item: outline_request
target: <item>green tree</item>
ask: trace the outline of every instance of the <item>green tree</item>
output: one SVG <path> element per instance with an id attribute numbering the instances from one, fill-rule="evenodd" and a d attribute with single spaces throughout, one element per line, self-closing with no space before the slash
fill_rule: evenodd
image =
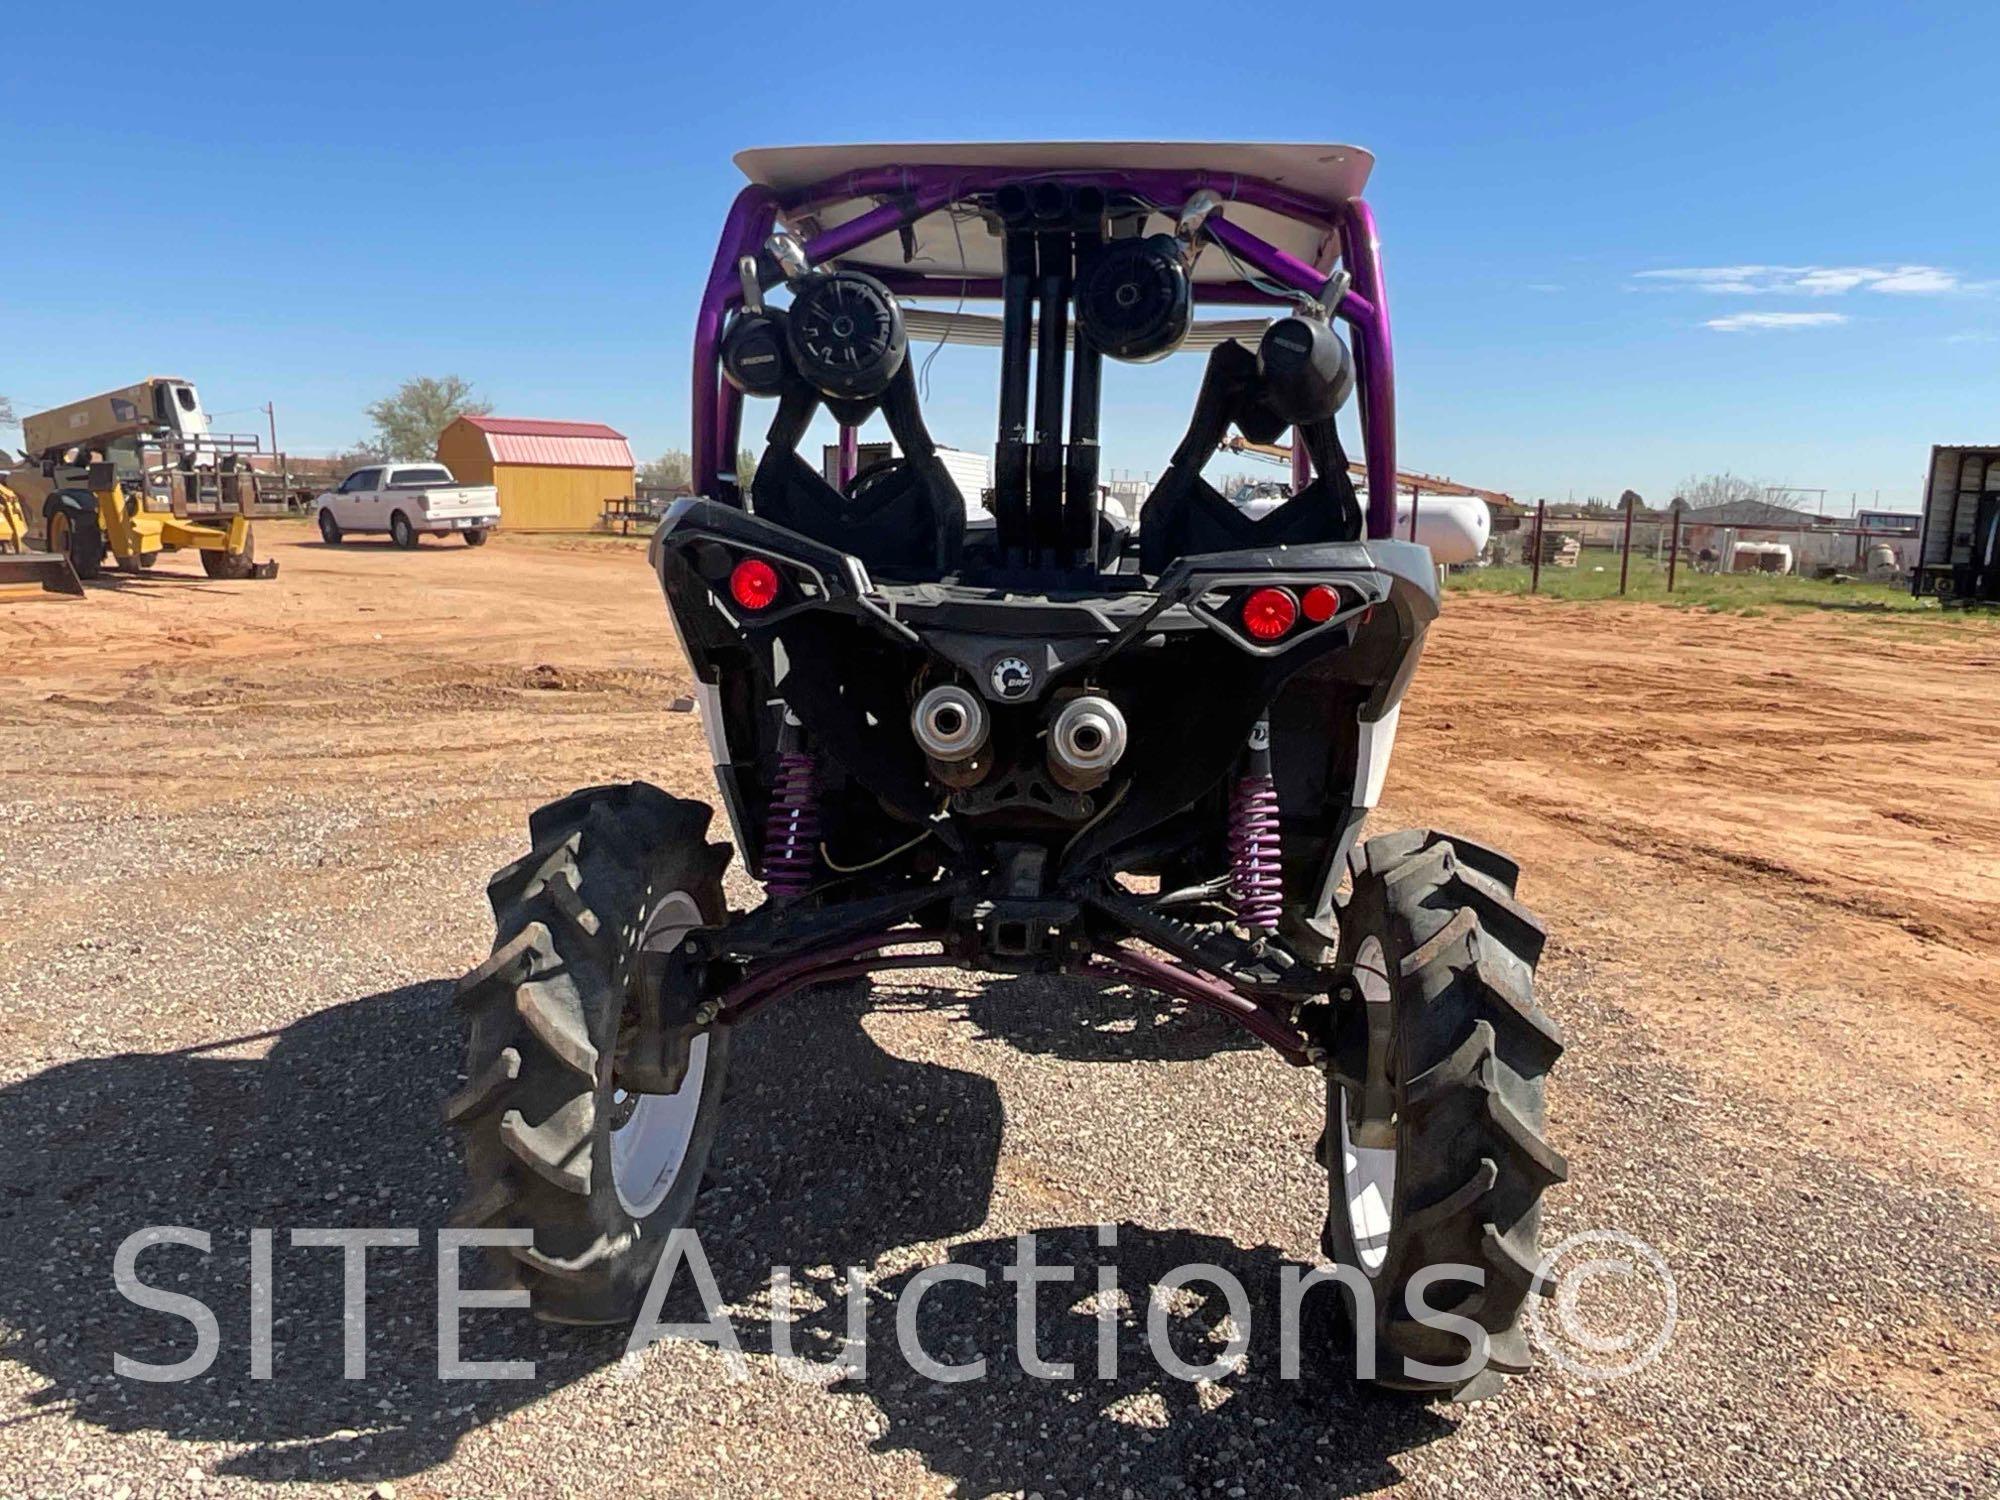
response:
<path id="1" fill-rule="evenodd" d="M 637 480 L 642 487 L 657 489 L 681 489 L 690 485 L 692 472 L 690 456 L 685 450 L 667 450 L 658 458 L 640 467 Z"/>
<path id="2" fill-rule="evenodd" d="M 738 453 L 736 472 L 739 485 L 747 490 L 754 477 L 758 462 L 758 455 L 748 448 L 741 448 Z"/>
<path id="3" fill-rule="evenodd" d="M 371 453 L 391 462 L 417 461 L 433 457 L 440 432 L 460 416 L 488 414 L 492 404 L 474 399 L 472 384 L 455 375 L 440 377 L 418 377 L 405 382 L 396 393 L 370 404 L 365 411 L 375 430 L 365 446 Z"/>

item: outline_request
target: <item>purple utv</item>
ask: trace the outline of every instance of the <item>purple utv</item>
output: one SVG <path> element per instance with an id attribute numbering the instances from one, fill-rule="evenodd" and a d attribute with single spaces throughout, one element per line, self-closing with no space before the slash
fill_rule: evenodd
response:
<path id="1" fill-rule="evenodd" d="M 532 815 L 532 852 L 491 880 L 496 947 L 460 986 L 471 1029 L 468 1080 L 446 1107 L 465 1137 L 471 1185 L 458 1222 L 532 1230 L 506 1266 L 545 1318 L 598 1324 L 633 1318 L 669 1230 L 689 1223 L 715 1134 L 732 1036 L 748 1015 L 804 987 L 902 967 L 1086 975 L 1214 1010 L 1326 1082 L 1324 1251 L 1351 1272 L 1346 1311 L 1374 1332 L 1382 1385 L 1470 1398 L 1528 1366 L 1521 1312 L 1537 1280 L 1540 1197 L 1566 1170 L 1544 1138 L 1544 1081 L 1563 1040 L 1533 996 L 1543 929 L 1515 898 L 1516 865 L 1478 843 L 1423 830 L 1363 838 L 1438 594 L 1431 554 L 1393 537 L 1395 456 L 1391 334 L 1363 150 L 1341 146 L 1138 143 L 824 147 L 751 151 L 700 303 L 693 357 L 694 491 L 662 521 L 651 551 L 696 688 L 729 833 L 764 888 L 752 910 L 729 910 L 710 806 L 639 783 L 581 789 Z M 1180 350 L 1206 360 L 1186 433 L 1130 525 L 1100 484 L 1099 409 L 1106 363 L 1154 361 Z M 964 497 L 924 423 L 911 347 L 939 339 L 998 346 L 999 397 L 990 490 Z M 1217 493 L 1201 468 L 1232 431 L 1268 444 L 1292 431 L 1294 494 L 1254 516 Z M 754 479 L 734 472 L 748 396 L 770 414 Z M 1367 500 L 1358 498 L 1337 417 L 1355 395 Z M 856 471 L 855 432 L 879 415 L 894 455 Z M 800 451 L 822 410 L 839 438 L 827 475 Z"/>

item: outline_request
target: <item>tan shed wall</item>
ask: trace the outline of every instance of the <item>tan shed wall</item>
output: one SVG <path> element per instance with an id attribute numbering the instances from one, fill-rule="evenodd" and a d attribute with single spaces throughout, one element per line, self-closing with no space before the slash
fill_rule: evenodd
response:
<path id="1" fill-rule="evenodd" d="M 593 468 L 492 464 L 490 482 L 498 487 L 503 528 L 514 530 L 592 530 L 601 525 L 605 500 L 630 498 L 634 492 L 633 468 Z"/>
<path id="2" fill-rule="evenodd" d="M 439 437 L 436 456 L 461 484 L 478 485 L 493 483 L 493 466 L 485 434 L 460 419 L 447 426 Z"/>

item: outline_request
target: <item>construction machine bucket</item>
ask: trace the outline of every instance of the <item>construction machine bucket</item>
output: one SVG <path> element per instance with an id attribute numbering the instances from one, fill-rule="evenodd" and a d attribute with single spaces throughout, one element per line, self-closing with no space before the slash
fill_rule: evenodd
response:
<path id="1" fill-rule="evenodd" d="M 0 598 L 10 592 L 26 590 L 38 584 L 42 591 L 84 597 L 85 591 L 66 554 L 25 551 L 17 553 L 0 553 Z"/>
<path id="2" fill-rule="evenodd" d="M 254 579 L 266 580 L 273 579 L 277 576 L 279 565 L 275 559 L 268 559 L 254 564 L 250 576 Z"/>

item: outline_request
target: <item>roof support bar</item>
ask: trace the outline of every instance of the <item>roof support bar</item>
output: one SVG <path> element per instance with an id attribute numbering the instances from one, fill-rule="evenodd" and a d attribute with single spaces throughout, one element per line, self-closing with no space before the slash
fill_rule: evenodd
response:
<path id="1" fill-rule="evenodd" d="M 1032 311 L 1037 258 L 1037 238 L 1030 230 L 1010 229 L 1004 237 L 1003 313 L 999 423 L 995 462 L 996 519 L 997 541 L 1009 563 L 1023 563 L 1029 543 L 1028 506 L 1028 404 Z"/>
<path id="2" fill-rule="evenodd" d="M 1040 233 L 1037 238 L 1039 320 L 1037 328 L 1035 426 L 1030 482 L 1031 548 L 1037 567 L 1063 567 L 1063 445 L 1068 313 L 1073 274 L 1071 236 L 1066 230 Z"/>

